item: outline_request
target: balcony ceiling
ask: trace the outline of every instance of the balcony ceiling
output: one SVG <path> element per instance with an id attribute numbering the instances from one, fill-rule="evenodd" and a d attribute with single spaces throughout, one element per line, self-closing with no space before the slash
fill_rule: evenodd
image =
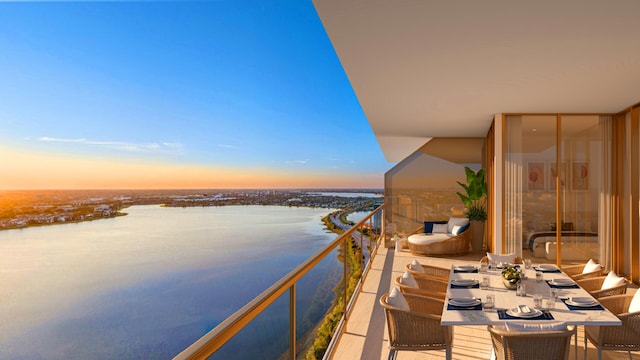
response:
<path id="1" fill-rule="evenodd" d="M 542 0 L 526 2 L 507 0 L 460 1 L 452 0 L 313 0 L 315 7 L 387 160 L 393 162 L 400 161 L 433 137 L 485 137 L 495 113 L 608 113 L 617 112 L 640 101 L 640 2 L 635 0 Z"/>

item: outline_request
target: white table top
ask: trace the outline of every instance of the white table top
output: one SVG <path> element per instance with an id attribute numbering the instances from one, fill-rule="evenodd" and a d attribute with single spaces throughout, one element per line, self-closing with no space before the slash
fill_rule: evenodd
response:
<path id="1" fill-rule="evenodd" d="M 526 296 L 516 296 L 516 291 L 506 289 L 503 284 L 499 270 L 495 271 L 491 270 L 485 273 L 457 273 L 455 271 L 453 266 L 449 282 L 454 279 L 475 279 L 480 281 L 484 275 L 490 277 L 490 286 L 487 290 L 483 289 L 461 289 L 448 287 L 447 294 L 447 299 L 454 297 L 479 297 L 484 302 L 486 295 L 491 293 L 495 295 L 495 309 L 491 311 L 475 310 L 448 310 L 446 300 L 441 319 L 441 325 L 481 325 L 500 324 L 511 321 L 532 323 L 539 322 L 559 321 L 575 325 L 621 325 L 621 321 L 613 314 L 607 310 L 571 310 L 559 299 L 555 302 L 555 308 L 549 311 L 555 320 L 527 320 L 523 319 L 505 320 L 499 319 L 496 309 L 511 309 L 523 304 L 533 309 L 533 294 L 540 294 L 545 298 L 549 298 L 550 288 L 546 281 L 536 282 L 534 269 L 525 269 L 525 273 L 528 278 L 524 281 Z M 577 297 L 591 297 L 589 293 L 581 288 L 559 288 L 559 298 Z M 565 273 L 544 273 L 544 280 L 551 280 L 557 278 L 569 278 Z"/>

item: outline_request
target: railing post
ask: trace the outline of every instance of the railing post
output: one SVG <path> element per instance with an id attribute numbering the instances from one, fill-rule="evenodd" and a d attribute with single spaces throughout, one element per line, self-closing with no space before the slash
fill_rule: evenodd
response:
<path id="1" fill-rule="evenodd" d="M 347 316 L 347 308 L 348 296 L 347 292 L 348 288 L 347 263 L 348 262 L 347 255 L 347 239 L 350 236 L 346 236 L 343 241 L 344 251 L 343 272 L 344 284 L 343 297 L 344 307 L 343 311 L 344 309 L 343 315 L 344 313 L 345 323 L 346 323 L 348 319 Z"/>
<path id="2" fill-rule="evenodd" d="M 290 323 L 289 327 L 290 339 L 290 347 L 289 351 L 291 360 L 295 360 L 296 358 L 296 297 L 296 283 L 293 283 L 289 289 L 289 298 L 290 304 L 289 308 L 290 316 Z"/>

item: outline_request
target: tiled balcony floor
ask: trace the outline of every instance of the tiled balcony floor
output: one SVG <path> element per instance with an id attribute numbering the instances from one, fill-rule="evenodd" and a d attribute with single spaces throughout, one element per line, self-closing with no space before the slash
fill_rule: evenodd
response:
<path id="1" fill-rule="evenodd" d="M 415 256 L 406 250 L 397 253 L 392 249 L 380 248 L 363 286 L 363 290 L 356 303 L 345 332 L 340 341 L 333 358 L 338 360 L 349 359 L 375 360 L 388 358 L 388 337 L 383 309 L 378 302 L 380 297 L 392 288 L 394 278 L 402 274 L 404 266 L 415 258 L 421 262 L 438 266 L 449 267 L 454 263 L 459 264 L 476 264 L 484 254 L 478 253 L 449 259 Z M 491 352 L 491 342 L 485 326 L 455 326 L 454 330 L 453 359 L 489 359 Z M 445 359 L 445 350 L 420 352 L 404 351 L 398 352 L 397 360 L 426 359 Z M 629 359 L 627 352 L 604 351 L 602 359 Z M 578 358 L 583 360 L 583 336 L 582 327 L 578 327 Z M 588 359 L 597 359 L 597 351 L 590 343 L 587 351 Z M 574 359 L 576 351 L 572 343 L 570 359 Z M 632 359 L 640 360 L 640 353 L 632 353 Z M 630 289 L 629 292 L 633 292 L 637 289 Z"/>

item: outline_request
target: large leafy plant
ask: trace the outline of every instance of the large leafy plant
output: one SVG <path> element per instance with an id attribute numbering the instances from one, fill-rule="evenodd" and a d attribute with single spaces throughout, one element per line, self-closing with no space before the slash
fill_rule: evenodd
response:
<path id="1" fill-rule="evenodd" d="M 466 181 L 466 185 L 459 181 L 457 183 L 465 190 L 465 194 L 458 192 L 457 193 L 463 203 L 467 208 L 465 215 L 471 220 L 487 221 L 486 203 L 486 199 L 488 191 L 485 177 L 486 170 L 482 168 L 476 172 L 468 167 L 465 167 Z"/>

